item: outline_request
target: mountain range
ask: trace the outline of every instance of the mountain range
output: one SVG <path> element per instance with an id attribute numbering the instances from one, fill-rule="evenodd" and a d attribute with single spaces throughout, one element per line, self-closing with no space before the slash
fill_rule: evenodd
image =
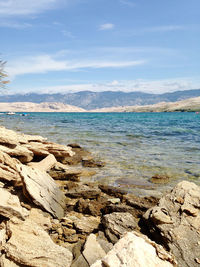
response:
<path id="1" fill-rule="evenodd" d="M 128 92 L 116 91 L 118 92 L 108 91 L 100 92 L 84 91 L 73 93 L 66 93 L 44 94 L 31 93 L 25 94 L 0 94 L 0 103 L 25 102 L 39 103 L 48 102 L 57 102 L 82 108 L 88 110 L 104 108 L 116 107 L 129 106 L 134 106 L 139 105 L 139 106 L 156 104 L 162 102 L 174 102 L 196 97 L 200 96 L 200 89 L 192 89 L 194 90 L 177 91 L 170 93 L 158 94 L 154 94 L 139 92 Z"/>

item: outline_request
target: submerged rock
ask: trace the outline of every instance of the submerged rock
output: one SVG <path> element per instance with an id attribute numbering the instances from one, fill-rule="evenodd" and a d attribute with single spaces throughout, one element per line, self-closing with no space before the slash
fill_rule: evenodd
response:
<path id="1" fill-rule="evenodd" d="M 150 234 L 159 242 L 165 245 L 175 256 L 177 260 L 180 267 L 199 266 L 197 260 L 200 254 L 200 244 L 199 246 L 200 234 L 199 230 L 200 228 L 200 187 L 190 182 L 182 181 L 169 193 L 165 196 L 160 199 L 157 206 L 150 209 L 146 212 L 144 216 L 146 225 L 148 225 Z"/>

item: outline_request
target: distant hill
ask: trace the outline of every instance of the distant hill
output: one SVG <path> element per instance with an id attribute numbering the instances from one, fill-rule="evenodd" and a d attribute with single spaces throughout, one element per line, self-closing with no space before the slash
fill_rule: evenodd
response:
<path id="1" fill-rule="evenodd" d="M 177 91 L 172 93 L 156 94 L 152 94 L 140 92 L 131 92 L 127 93 L 119 91 L 117 92 L 107 91 L 101 92 L 83 91 L 75 93 L 68 93 L 44 94 L 40 94 L 32 93 L 26 94 L 0 95 L 0 102 L 31 102 L 35 103 L 50 102 L 58 102 L 79 107 L 88 110 L 102 108 L 114 107 L 125 106 L 146 105 L 150 105 L 155 104 L 161 102 L 171 102 L 180 101 L 189 98 L 196 97 L 200 96 L 200 89 L 195 89 L 193 90 Z"/>
<path id="2" fill-rule="evenodd" d="M 53 103 L 55 102 L 47 103 L 48 102 L 41 103 L 21 102 L 14 102 L 12 103 L 0 103 L 0 111 L 3 112 L 27 112 L 84 112 L 85 110 L 81 108 L 70 105 L 68 105 L 61 103 Z"/>
<path id="3" fill-rule="evenodd" d="M 156 104 L 151 105 L 137 106 L 129 106 L 117 107 L 105 108 L 93 110 L 91 111 L 96 112 L 183 112 L 200 111 L 200 97 L 195 97 L 197 98 L 191 98 L 175 102 L 160 102 Z"/>

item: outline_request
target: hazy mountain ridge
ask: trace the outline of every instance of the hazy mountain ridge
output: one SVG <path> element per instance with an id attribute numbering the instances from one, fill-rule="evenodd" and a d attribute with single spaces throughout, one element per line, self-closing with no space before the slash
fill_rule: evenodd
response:
<path id="1" fill-rule="evenodd" d="M 88 110 L 103 108 L 116 107 L 121 106 L 150 105 L 155 104 L 161 102 L 174 102 L 186 99 L 200 96 L 200 89 L 195 89 L 193 90 L 178 91 L 171 93 L 158 94 L 154 94 L 139 92 L 131 92 L 127 93 L 119 91 L 118 92 L 108 91 L 101 92 L 83 91 L 75 93 L 67 93 L 45 94 L 38 94 L 34 93 L 24 94 L 4 95 L 6 94 L 0 96 L 0 102 L 30 102 L 34 103 L 51 102 L 57 102 L 75 106 Z"/>

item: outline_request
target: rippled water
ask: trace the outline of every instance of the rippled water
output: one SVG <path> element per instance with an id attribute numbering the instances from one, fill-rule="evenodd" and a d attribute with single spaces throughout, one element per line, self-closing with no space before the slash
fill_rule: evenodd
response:
<path id="1" fill-rule="evenodd" d="M 38 134 L 48 138 L 49 140 L 63 144 L 74 143 L 78 143 L 93 153 L 98 158 L 106 162 L 106 167 L 100 169 L 93 179 L 104 181 L 110 184 L 126 187 L 134 191 L 134 185 L 142 186 L 153 186 L 160 190 L 174 184 L 183 179 L 191 180 L 199 184 L 200 180 L 200 115 L 193 113 L 29 113 L 28 116 L 23 117 L 18 114 L 10 116 L 1 113 L 0 120 L 0 124 L 8 128 L 30 134 Z M 161 174 L 170 176 L 170 184 L 166 186 L 154 185 L 148 181 L 154 174 Z"/>

